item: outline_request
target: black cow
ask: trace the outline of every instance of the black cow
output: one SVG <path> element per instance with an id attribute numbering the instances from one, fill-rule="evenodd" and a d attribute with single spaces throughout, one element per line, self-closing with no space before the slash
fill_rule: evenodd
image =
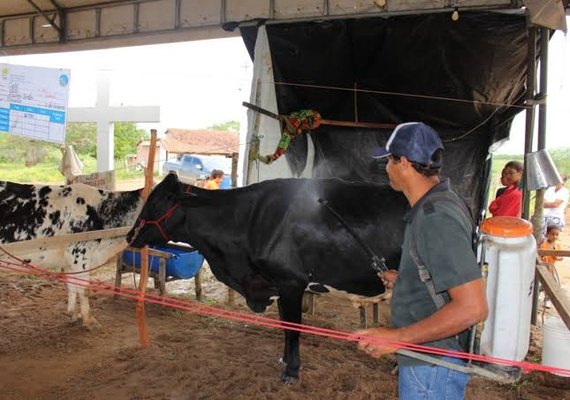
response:
<path id="1" fill-rule="evenodd" d="M 351 183 L 335 179 L 276 179 L 232 190 L 209 191 L 180 183 L 175 175 L 169 175 L 152 191 L 134 227 L 129 233 L 127 239 L 133 247 L 141 247 L 146 244 L 161 245 L 170 240 L 186 242 L 197 248 L 205 257 L 217 278 L 244 296 L 249 307 L 256 312 L 262 312 L 277 296 L 281 320 L 301 324 L 303 293 L 310 283 L 317 283 L 343 291 L 366 296 L 374 296 L 384 292 L 367 253 L 322 200 L 327 200 L 328 204 L 377 256 L 385 258 L 388 266 L 398 266 L 404 226 L 402 218 L 407 208 L 405 198 L 387 186 L 363 183 Z M 299 348 L 299 332 L 286 330 L 283 360 L 287 365 L 282 380 L 289 384 L 297 379 L 300 365 Z"/>

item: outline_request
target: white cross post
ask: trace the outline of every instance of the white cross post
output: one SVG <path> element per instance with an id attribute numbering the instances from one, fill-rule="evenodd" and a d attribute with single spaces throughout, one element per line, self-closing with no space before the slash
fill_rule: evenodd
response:
<path id="1" fill-rule="evenodd" d="M 111 107 L 109 103 L 110 97 L 110 71 L 106 70 L 99 70 L 97 77 L 97 98 L 95 107 L 77 107 L 68 109 L 67 122 L 95 122 L 97 125 L 97 171 L 102 172 L 114 169 L 114 122 L 160 122 L 160 106 L 123 106 Z"/>

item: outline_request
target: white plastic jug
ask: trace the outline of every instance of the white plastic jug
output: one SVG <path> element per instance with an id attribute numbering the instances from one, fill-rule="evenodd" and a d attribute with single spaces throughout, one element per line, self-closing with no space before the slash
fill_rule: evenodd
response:
<path id="1" fill-rule="evenodd" d="M 484 262 L 488 265 L 488 274 L 486 282 L 486 291 L 489 313 L 481 335 L 480 350 L 481 354 L 518 361 L 522 361 L 528 352 L 530 335 L 530 325 L 535 269 L 535 262 L 537 254 L 536 242 L 532 234 L 533 227 L 528 221 L 513 217 L 496 217 L 485 220 L 482 225 Z"/>

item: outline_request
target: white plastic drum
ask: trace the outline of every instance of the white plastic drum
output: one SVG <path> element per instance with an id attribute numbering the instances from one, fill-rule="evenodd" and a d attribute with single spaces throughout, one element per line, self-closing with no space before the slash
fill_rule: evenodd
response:
<path id="1" fill-rule="evenodd" d="M 532 233 L 533 227 L 528 221 L 513 217 L 494 217 L 486 220 L 482 223 L 484 260 L 488 267 L 488 274 L 486 284 L 486 292 L 489 309 L 489 313 L 481 335 L 480 354 L 518 361 L 522 361 L 528 352 L 530 335 L 530 325 L 535 267 L 535 262 L 537 254 L 536 243 Z"/>
<path id="2" fill-rule="evenodd" d="M 542 360 L 542 364 L 570 370 L 570 332 L 559 316 L 550 316 L 545 319 L 543 327 L 543 337 Z M 570 374 L 561 374 L 557 373 L 557 375 L 564 376 L 570 376 Z"/>

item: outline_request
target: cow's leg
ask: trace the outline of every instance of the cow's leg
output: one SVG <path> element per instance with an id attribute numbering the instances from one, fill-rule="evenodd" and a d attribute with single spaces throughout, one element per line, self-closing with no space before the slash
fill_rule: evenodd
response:
<path id="1" fill-rule="evenodd" d="M 72 321 L 76 321 L 81 318 L 83 326 L 89 328 L 98 327 L 98 323 L 92 316 L 89 303 L 88 294 L 88 290 L 84 287 L 89 279 L 89 272 L 90 264 L 86 258 L 84 249 L 80 247 L 75 247 L 69 253 L 71 270 L 74 274 L 70 276 L 71 280 L 67 283 L 69 292 L 68 301 L 68 311 L 71 315 Z"/>
<path id="2" fill-rule="evenodd" d="M 77 303 L 77 291 L 78 287 L 71 283 L 67 281 L 68 297 L 67 313 L 71 318 L 72 322 L 76 322 L 79 318 Z"/>
<path id="3" fill-rule="evenodd" d="M 88 294 L 89 292 L 88 288 L 82 287 L 78 287 L 79 301 L 81 311 L 81 315 L 82 321 L 84 326 L 88 328 L 95 328 L 99 327 L 98 322 L 93 317 L 91 313 L 89 302 Z M 88 279 L 88 275 L 87 273 L 84 279 Z"/>
<path id="4" fill-rule="evenodd" d="M 302 323 L 302 300 L 304 288 L 300 287 L 289 287 L 280 287 L 280 296 L 278 303 L 281 320 L 294 323 Z M 288 384 L 295 383 L 298 379 L 301 362 L 300 363 L 299 344 L 300 332 L 288 330 L 284 330 L 285 338 L 285 342 L 283 360 L 286 364 L 286 368 L 282 377 L 282 382 Z"/>

